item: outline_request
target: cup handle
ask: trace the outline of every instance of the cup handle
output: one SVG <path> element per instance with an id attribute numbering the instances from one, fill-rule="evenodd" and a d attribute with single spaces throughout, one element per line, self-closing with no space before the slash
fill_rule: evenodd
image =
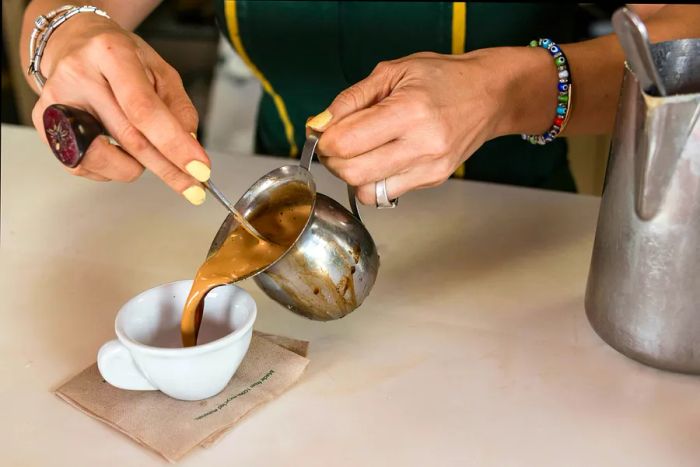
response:
<path id="1" fill-rule="evenodd" d="M 104 379 L 111 385 L 122 389 L 135 390 L 158 390 L 143 375 L 136 365 L 129 351 L 122 343 L 117 340 L 111 340 L 103 345 L 98 351 L 97 362 L 99 371 Z"/>
<path id="2" fill-rule="evenodd" d="M 310 171 L 311 162 L 315 153 L 315 149 L 319 140 L 319 135 L 315 132 L 311 132 L 307 138 L 303 148 L 300 160 L 300 166 Z M 348 184 L 347 189 L 349 204 L 353 215 L 362 222 L 357 203 L 355 188 Z"/>

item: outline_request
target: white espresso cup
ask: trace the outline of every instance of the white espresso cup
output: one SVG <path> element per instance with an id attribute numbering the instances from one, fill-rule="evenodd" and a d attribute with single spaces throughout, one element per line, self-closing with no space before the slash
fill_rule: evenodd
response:
<path id="1" fill-rule="evenodd" d="M 211 291 L 205 299 L 205 307 L 197 346 L 185 348 L 181 346 L 180 323 L 184 304 L 192 284 L 192 280 L 184 280 L 158 286 L 142 293 L 128 301 L 118 312 L 115 323 L 117 339 L 108 342 L 99 349 L 97 360 L 99 370 L 103 378 L 110 384 L 119 388 L 133 390 L 159 390 L 171 397 L 182 400 L 200 400 L 214 396 L 224 389 L 238 368 L 249 347 L 257 311 L 253 298 L 244 290 L 234 285 L 221 286 Z"/>

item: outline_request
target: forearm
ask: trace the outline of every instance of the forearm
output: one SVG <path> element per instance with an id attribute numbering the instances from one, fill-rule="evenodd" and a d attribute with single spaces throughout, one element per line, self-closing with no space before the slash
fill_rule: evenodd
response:
<path id="1" fill-rule="evenodd" d="M 572 116 L 565 131 L 565 135 L 609 133 L 613 127 L 623 72 L 624 53 L 615 34 L 587 41 L 563 46 L 569 60 L 574 83 Z M 700 5 L 667 5 L 645 20 L 651 43 L 684 38 L 700 37 Z"/>
<path id="2" fill-rule="evenodd" d="M 623 73 L 624 54 L 616 36 L 613 34 L 583 42 L 561 45 L 567 57 L 573 81 L 571 115 L 562 135 L 600 134 L 612 132 Z M 536 134 L 545 132 L 552 123 L 556 101 L 556 71 L 551 58 L 546 51 L 522 47 L 510 60 L 514 84 L 509 93 L 511 104 L 497 135 L 523 133 Z M 651 43 L 682 38 L 700 37 L 700 5 L 666 5 L 645 19 Z"/>
<path id="3" fill-rule="evenodd" d="M 91 0 L 89 4 L 100 8 L 108 12 L 112 20 L 127 30 L 134 30 L 163 0 Z M 67 0 L 32 0 L 25 10 L 20 39 L 20 56 L 23 69 L 28 67 L 30 58 L 28 49 L 29 39 L 34 25 L 34 21 L 37 16 L 45 14 L 68 3 Z M 34 80 L 27 76 L 28 81 L 34 88 Z M 71 21 L 76 21 L 75 17 Z M 55 33 L 59 35 L 59 30 Z"/>

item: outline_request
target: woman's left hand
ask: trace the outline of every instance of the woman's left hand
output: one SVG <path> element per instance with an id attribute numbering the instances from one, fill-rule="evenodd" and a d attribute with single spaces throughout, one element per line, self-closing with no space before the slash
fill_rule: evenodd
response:
<path id="1" fill-rule="evenodd" d="M 330 171 L 357 189 L 358 200 L 365 204 L 375 204 L 375 182 L 386 179 L 389 198 L 396 198 L 411 190 L 439 185 L 449 178 L 456 168 L 486 141 L 494 137 L 519 131 L 543 132 L 549 127 L 556 103 L 556 71 L 547 52 L 528 48 L 503 47 L 476 51 L 461 55 L 444 55 L 426 52 L 379 64 L 369 76 L 339 94 L 327 110 L 308 122 L 308 126 L 323 133 L 317 146 L 322 161 Z M 531 104 L 524 99 L 518 81 L 528 74 L 540 75 L 529 77 L 538 81 L 538 88 L 544 89 L 544 95 L 527 96 L 539 100 L 535 106 L 545 108 L 545 112 L 533 113 L 523 126 L 522 115 Z M 518 60 L 516 67 L 508 60 Z"/>

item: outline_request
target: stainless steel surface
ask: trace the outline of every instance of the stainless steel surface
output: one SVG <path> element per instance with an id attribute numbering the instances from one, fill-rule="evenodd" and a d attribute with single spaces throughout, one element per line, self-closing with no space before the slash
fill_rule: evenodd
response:
<path id="1" fill-rule="evenodd" d="M 304 147 L 300 166 L 284 166 L 270 172 L 257 181 L 234 206 L 245 216 L 263 208 L 269 201 L 291 189 L 299 196 L 312 202 L 312 211 L 304 229 L 295 242 L 278 260 L 266 268 L 251 274 L 258 285 L 268 296 L 293 312 L 311 319 L 325 321 L 341 318 L 359 307 L 371 291 L 377 276 L 379 265 L 379 257 L 374 241 L 359 217 L 353 188 L 347 187 L 352 213 L 334 200 L 316 191 L 314 180 L 309 169 L 318 138 L 311 134 Z M 220 228 L 211 246 L 209 255 L 218 249 L 229 233 L 238 224 L 230 214 Z"/>
<path id="2" fill-rule="evenodd" d="M 642 87 L 648 94 L 664 96 L 667 94 L 666 88 L 661 78 L 651 54 L 647 30 L 644 24 L 636 14 L 627 8 L 623 7 L 617 10 L 612 17 L 612 24 L 625 53 L 627 63 L 634 72 Z"/>
<path id="3" fill-rule="evenodd" d="M 224 194 L 216 186 L 210 178 L 208 181 L 203 183 L 206 189 L 225 207 L 248 232 L 259 240 L 268 241 L 262 234 L 260 234 L 254 226 L 248 222 L 246 218 L 236 210 L 236 209 Z"/>
<path id="4" fill-rule="evenodd" d="M 669 97 L 654 97 L 643 92 L 634 70 L 626 69 L 601 205 L 585 301 L 589 321 L 598 334 L 609 344 L 627 356 L 654 367 L 680 372 L 700 374 L 700 122 L 700 38 L 652 44 L 652 52 Z"/>

